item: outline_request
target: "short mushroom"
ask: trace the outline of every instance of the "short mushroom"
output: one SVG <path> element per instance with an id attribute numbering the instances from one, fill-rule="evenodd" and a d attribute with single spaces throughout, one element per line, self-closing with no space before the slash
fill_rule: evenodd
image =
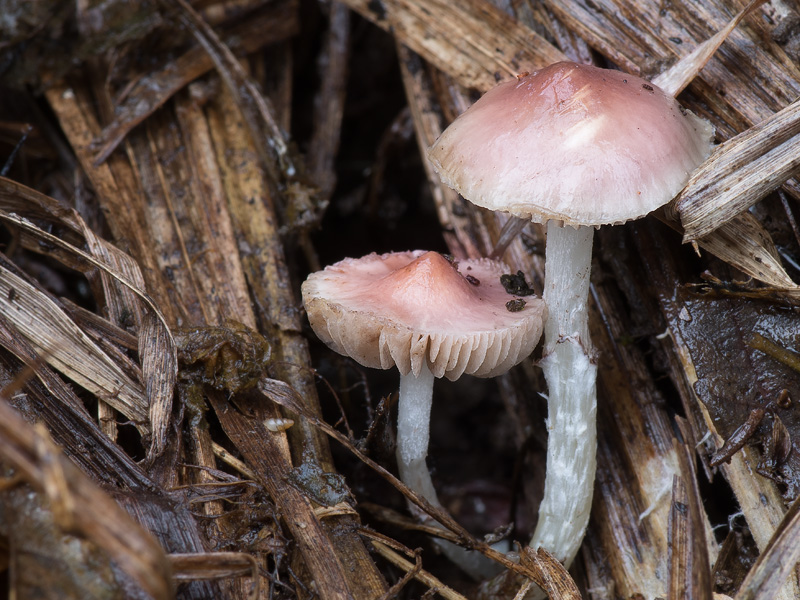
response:
<path id="1" fill-rule="evenodd" d="M 336 352 L 350 357 L 366 367 L 386 369 L 396 366 L 401 374 L 399 399 L 396 454 L 401 480 L 433 504 L 440 506 L 426 463 L 429 438 L 429 425 L 434 377 L 458 378 L 463 374 L 492 377 L 503 373 L 532 353 L 541 335 L 545 310 L 543 302 L 538 298 L 513 299 L 499 281 L 508 270 L 502 262 L 482 259 L 452 262 L 435 252 L 413 251 L 378 255 L 374 253 L 359 259 L 346 259 L 310 275 L 302 286 L 303 301 L 311 325 L 318 337 Z M 442 548 L 452 558 L 463 565 L 463 553 L 453 545 Z"/>
<path id="2" fill-rule="evenodd" d="M 547 224 L 544 300 L 548 307 L 542 367 L 548 384 L 548 448 L 545 492 L 531 546 L 545 548 L 568 566 L 572 561 L 583 537 L 590 513 L 596 458 L 596 367 L 588 331 L 587 308 L 593 232 L 596 226 L 622 223 L 645 215 L 670 201 L 684 185 L 692 171 L 710 154 L 714 135 L 713 126 L 681 107 L 673 98 L 646 80 L 617 71 L 562 61 L 493 88 L 448 127 L 428 152 L 443 181 L 477 205 Z"/>

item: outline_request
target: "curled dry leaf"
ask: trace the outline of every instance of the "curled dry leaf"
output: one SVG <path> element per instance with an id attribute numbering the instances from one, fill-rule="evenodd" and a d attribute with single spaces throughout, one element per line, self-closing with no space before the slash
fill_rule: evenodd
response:
<path id="1" fill-rule="evenodd" d="M 793 450 L 793 446 L 791 436 L 778 415 L 772 415 L 772 429 L 765 443 L 764 457 L 757 469 L 760 472 L 765 472 L 767 476 L 781 466 L 789 457 Z"/>
<path id="2" fill-rule="evenodd" d="M 731 456 L 743 447 L 753 435 L 761 423 L 765 413 L 763 408 L 758 407 L 751 410 L 745 422 L 736 429 L 725 441 L 722 447 L 710 458 L 709 463 L 710 467 L 715 467 L 726 461 L 730 461 Z"/>
<path id="3" fill-rule="evenodd" d="M 133 259 L 109 243 L 95 236 L 75 211 L 40 193 L 4 179 L 0 179 L 0 207 L 19 211 L 11 214 L 0 209 L 0 218 L 8 224 L 19 228 L 32 250 L 40 252 L 44 250 L 62 263 L 91 275 L 94 268 L 99 270 L 105 294 L 105 300 L 112 317 L 122 321 L 123 315 L 132 315 L 137 328 L 146 410 L 146 418 L 135 418 L 121 411 L 151 435 L 148 455 L 151 459 L 163 451 L 172 404 L 172 396 L 177 374 L 177 353 L 172 336 L 159 309 L 147 295 L 140 268 Z M 66 226 L 70 232 L 81 236 L 89 249 L 88 253 L 72 245 L 76 240 L 65 241 L 43 230 L 27 219 L 28 214 L 31 218 L 42 219 L 54 226 Z"/>
<path id="4" fill-rule="evenodd" d="M 45 356 L 48 363 L 85 388 L 110 404 L 132 421 L 143 434 L 149 434 L 148 415 L 148 404 L 141 383 L 133 380 L 75 324 L 61 308 L 43 292 L 6 268 L 0 266 L 0 313 L 12 323 L 37 351 Z"/>
<path id="5" fill-rule="evenodd" d="M 701 247 L 750 276 L 782 292 L 788 297 L 800 297 L 800 287 L 795 284 L 782 265 L 774 244 L 768 233 L 755 217 L 749 213 L 745 212 L 733 217 L 714 231 L 697 241 Z"/>

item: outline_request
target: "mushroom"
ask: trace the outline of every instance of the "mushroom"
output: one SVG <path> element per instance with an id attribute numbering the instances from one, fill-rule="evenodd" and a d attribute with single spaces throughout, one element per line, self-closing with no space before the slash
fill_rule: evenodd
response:
<path id="1" fill-rule="evenodd" d="M 309 276 L 302 286 L 303 301 L 311 325 L 318 337 L 336 352 L 350 357 L 366 367 L 388 369 L 396 366 L 400 373 L 396 456 L 401 480 L 433 504 L 440 506 L 426 463 L 429 438 L 429 424 L 434 376 L 456 380 L 464 373 L 482 377 L 492 377 L 503 373 L 532 353 L 541 335 L 545 309 L 542 300 L 534 298 L 513 300 L 499 280 L 509 270 L 502 262 L 485 259 L 451 262 L 436 252 L 412 251 L 345 259 Z M 476 568 L 474 562 L 465 565 L 463 550 L 453 545 L 443 545 L 445 553 L 470 570 Z"/>
<path id="2" fill-rule="evenodd" d="M 645 215 L 670 201 L 686 182 L 692 170 L 710 154 L 714 133 L 712 125 L 681 107 L 670 95 L 643 79 L 617 71 L 562 61 L 491 89 L 443 132 L 428 153 L 442 180 L 477 205 L 547 224 L 544 300 L 548 308 L 542 366 L 548 386 L 548 445 L 545 492 L 531 546 L 542 546 L 568 566 L 574 558 L 588 523 L 596 462 L 596 364 L 589 336 L 587 307 L 593 233 L 596 226 L 622 223 Z"/>

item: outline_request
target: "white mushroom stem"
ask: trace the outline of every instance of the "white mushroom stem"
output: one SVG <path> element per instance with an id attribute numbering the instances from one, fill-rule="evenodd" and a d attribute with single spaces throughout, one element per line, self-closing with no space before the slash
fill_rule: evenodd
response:
<path id="1" fill-rule="evenodd" d="M 430 433 L 429 428 L 434 377 L 427 365 L 423 364 L 418 377 L 412 373 L 401 375 L 398 408 L 396 455 L 401 480 L 412 489 L 436 506 L 440 505 L 432 483 L 426 462 Z"/>
<path id="2" fill-rule="evenodd" d="M 541 364 L 548 386 L 548 443 L 544 497 L 539 510 L 539 520 L 530 545 L 535 548 L 544 547 L 568 567 L 573 560 L 584 536 L 590 513 L 596 465 L 596 371 L 588 329 L 588 300 L 592 247 L 594 228 L 563 226 L 557 221 L 549 220 L 547 226 L 544 299 L 548 307 L 548 318 L 544 327 L 545 347 Z"/>
<path id="3" fill-rule="evenodd" d="M 412 373 L 401 375 L 398 405 L 398 415 L 396 455 L 400 477 L 405 484 L 435 506 L 443 508 L 435 491 L 426 462 L 430 435 L 429 428 L 434 377 L 427 365 L 423 363 L 418 377 Z M 499 572 L 498 565 L 477 552 L 468 550 L 444 540 L 436 540 L 437 545 L 445 556 L 467 573 L 476 579 L 491 578 Z M 414 505 L 410 505 L 412 511 L 418 518 L 428 520 L 427 516 Z"/>

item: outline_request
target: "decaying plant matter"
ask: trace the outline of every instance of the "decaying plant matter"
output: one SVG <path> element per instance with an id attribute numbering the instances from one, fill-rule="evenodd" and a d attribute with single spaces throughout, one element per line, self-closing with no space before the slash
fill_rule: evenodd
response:
<path id="1" fill-rule="evenodd" d="M 542 380 L 531 360 L 493 381 L 464 378 L 434 393 L 430 465 L 442 507 L 432 505 L 396 480 L 393 432 L 396 383 L 328 351 L 311 335 L 299 302 L 299 285 L 308 273 L 348 256 L 421 249 L 450 253 L 456 261 L 490 255 L 508 217 L 478 209 L 438 182 L 423 154 L 453 119 L 496 83 L 564 59 L 622 70 L 652 80 L 724 27 L 746 3 L 609 0 L 532 0 L 528 2 L 401 0 L 322 2 L 291 0 L 113 1 L 99 3 L 9 2 L 0 25 L 0 219 L 4 238 L 0 266 L 0 579 L 18 598 L 308 598 L 364 600 L 423 597 L 513 599 L 538 586 L 553 598 L 800 598 L 796 569 L 800 471 L 797 283 L 800 277 L 800 189 L 797 184 L 800 13 L 784 0 L 763 3 L 744 16 L 679 100 L 716 127 L 718 146 L 671 207 L 635 223 L 595 232 L 589 331 L 598 353 L 598 475 L 588 534 L 569 573 L 550 555 L 522 551 L 519 560 L 491 544 L 528 541 L 541 494 L 546 436 Z M 504 253 L 503 260 L 542 292 L 544 231 L 529 223 Z M 491 581 L 471 582 L 436 553 L 431 534 L 480 552 L 507 573 Z M 406 517 L 406 500 L 442 524 L 438 528 Z"/>

